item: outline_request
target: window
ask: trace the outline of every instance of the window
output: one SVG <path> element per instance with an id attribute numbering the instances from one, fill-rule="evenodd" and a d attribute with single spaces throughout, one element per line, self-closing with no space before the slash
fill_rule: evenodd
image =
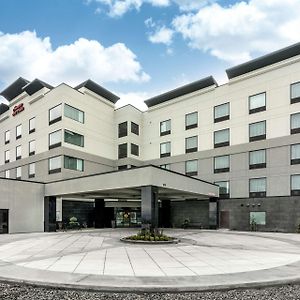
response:
<path id="1" fill-rule="evenodd" d="M 230 168 L 230 160 L 229 155 L 225 155 L 227 156 L 222 156 L 214 157 L 214 173 L 218 173 L 229 172 Z"/>
<path id="2" fill-rule="evenodd" d="M 298 174 L 296 175 L 291 175 L 291 194 L 292 196 L 296 196 L 300 195 L 300 175 Z"/>
<path id="3" fill-rule="evenodd" d="M 127 143 L 123 143 L 125 144 L 120 144 L 118 148 L 118 157 L 119 159 L 126 158 L 127 156 Z"/>
<path id="4" fill-rule="evenodd" d="M 291 117 L 291 134 L 293 134 L 300 133 L 300 113 L 295 113 L 297 114 L 292 114 Z"/>
<path id="5" fill-rule="evenodd" d="M 78 171 L 84 171 L 84 161 L 81 159 L 68 156 L 64 156 L 64 168 L 67 169 Z"/>
<path id="6" fill-rule="evenodd" d="M 22 125 L 18 125 L 16 128 L 16 139 L 17 139 L 21 138 L 22 134 Z"/>
<path id="7" fill-rule="evenodd" d="M 193 136 L 195 137 L 190 137 L 185 139 L 185 151 L 186 153 L 197 152 L 198 150 L 198 136 Z"/>
<path id="8" fill-rule="evenodd" d="M 6 145 L 7 144 L 10 142 L 10 132 L 8 129 L 5 133 L 4 138 L 5 136 L 4 140 Z"/>
<path id="9" fill-rule="evenodd" d="M 300 144 L 293 144 L 295 145 L 291 145 L 291 163 L 292 165 L 296 164 L 300 164 Z"/>
<path id="10" fill-rule="evenodd" d="M 258 122 L 250 124 L 249 125 L 249 140 L 250 142 L 255 141 L 262 140 L 266 139 L 266 121 L 260 121 L 262 122 Z"/>
<path id="11" fill-rule="evenodd" d="M 214 107 L 214 121 L 215 123 L 227 120 L 229 120 L 230 116 L 230 114 L 229 101 L 228 103 L 222 104 Z"/>
<path id="12" fill-rule="evenodd" d="M 60 104 L 54 107 L 49 110 L 49 125 L 50 125 L 59 121 L 62 119 L 62 104 Z"/>
<path id="13" fill-rule="evenodd" d="M 28 177 L 30 178 L 34 178 L 35 176 L 35 163 L 31 163 L 30 165 L 29 163 L 28 172 Z"/>
<path id="14" fill-rule="evenodd" d="M 266 225 L 266 212 L 250 212 L 250 216 L 249 221 L 250 219 L 250 225 L 254 223 L 252 222 L 255 222 L 255 224 L 260 225 Z"/>
<path id="15" fill-rule="evenodd" d="M 128 132 L 127 131 L 127 122 L 123 122 L 124 123 L 120 123 L 118 126 L 118 136 L 119 138 L 127 136 Z"/>
<path id="16" fill-rule="evenodd" d="M 266 195 L 266 178 L 253 178 L 249 180 L 249 197 L 265 197 Z"/>
<path id="17" fill-rule="evenodd" d="M 161 143 L 160 146 L 160 155 L 161 159 L 163 157 L 167 157 L 171 155 L 171 143 L 169 142 L 163 142 L 165 143 Z"/>
<path id="18" fill-rule="evenodd" d="M 139 125 L 133 122 L 131 122 L 131 133 L 138 135 L 139 135 Z"/>
<path id="19" fill-rule="evenodd" d="M 261 150 L 253 151 L 249 152 L 249 169 L 255 169 L 262 168 L 266 168 L 266 150 L 265 149 Z"/>
<path id="20" fill-rule="evenodd" d="M 230 192 L 229 181 L 219 181 L 214 183 L 219 186 L 219 197 L 224 199 L 225 198 L 229 198 L 230 196 Z"/>
<path id="21" fill-rule="evenodd" d="M 10 170 L 5 170 L 5 178 L 10 178 Z"/>
<path id="22" fill-rule="evenodd" d="M 10 161 L 10 151 L 8 150 L 6 151 L 5 151 L 4 155 L 4 159 L 5 163 L 9 163 Z"/>
<path id="23" fill-rule="evenodd" d="M 291 96 L 291 104 L 295 103 L 300 102 L 300 82 L 296 82 L 298 83 L 291 84 L 291 90 L 290 94 L 291 92 L 290 98 Z"/>
<path id="24" fill-rule="evenodd" d="M 256 113 L 261 111 L 265 111 L 266 109 L 266 94 L 265 92 L 263 93 L 257 94 L 249 97 L 249 114 Z"/>
<path id="25" fill-rule="evenodd" d="M 229 143 L 230 138 L 230 134 L 229 129 L 222 129 L 224 130 L 215 131 L 214 134 L 214 148 L 222 147 L 225 146 L 229 146 L 230 142 Z"/>
<path id="26" fill-rule="evenodd" d="M 21 167 L 17 167 L 16 170 L 16 179 L 21 179 L 22 175 L 22 171 Z"/>
<path id="27" fill-rule="evenodd" d="M 35 133 L 35 116 L 33 119 L 32 117 L 29 121 L 29 134 L 33 133 L 34 131 Z"/>
<path id="28" fill-rule="evenodd" d="M 49 134 L 49 150 L 53 148 L 60 147 L 61 145 L 61 138 L 62 140 L 61 134 L 61 130 L 58 130 Z"/>
<path id="29" fill-rule="evenodd" d="M 35 140 L 33 140 L 29 142 L 29 156 L 31 156 L 35 154 L 35 143 L 36 145 Z"/>
<path id="30" fill-rule="evenodd" d="M 49 158 L 48 162 L 49 166 L 48 165 L 49 170 L 49 174 L 57 173 L 61 172 L 61 156 L 57 156 L 55 157 Z"/>
<path id="31" fill-rule="evenodd" d="M 165 170 L 170 170 L 170 164 L 162 164 L 164 165 L 160 165 L 160 168 L 167 169 Z"/>
<path id="32" fill-rule="evenodd" d="M 135 144 L 131 143 L 131 154 L 137 156 L 139 156 L 139 146 Z"/>
<path id="33" fill-rule="evenodd" d="M 193 128 L 199 127 L 198 126 L 198 112 L 194 112 L 192 113 L 186 114 L 185 119 L 185 124 L 186 130 Z"/>
<path id="34" fill-rule="evenodd" d="M 20 145 L 16 147 L 16 160 L 17 160 L 21 159 L 22 155 L 22 149 Z"/>
<path id="35" fill-rule="evenodd" d="M 168 120 L 160 122 L 160 136 L 162 136 L 167 135 L 171 133 L 171 120 Z"/>
<path id="36" fill-rule="evenodd" d="M 84 136 L 74 132 L 67 130 L 65 130 L 64 133 L 64 141 L 67 143 L 82 147 L 84 147 Z"/>
<path id="37" fill-rule="evenodd" d="M 186 161 L 185 164 L 185 171 L 186 175 L 191 176 L 197 176 L 198 174 L 198 160 L 189 160 L 191 161 Z"/>
<path id="38" fill-rule="evenodd" d="M 84 112 L 71 106 L 67 104 L 65 104 L 64 107 L 64 116 L 65 116 L 78 122 L 83 123 L 84 123 Z"/>

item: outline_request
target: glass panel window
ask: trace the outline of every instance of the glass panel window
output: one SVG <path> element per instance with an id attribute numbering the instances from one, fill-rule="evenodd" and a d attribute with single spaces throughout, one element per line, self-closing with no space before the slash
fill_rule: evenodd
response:
<path id="1" fill-rule="evenodd" d="M 171 142 L 164 142 L 166 143 L 161 143 L 160 146 L 160 157 L 166 157 L 171 155 Z"/>
<path id="2" fill-rule="evenodd" d="M 293 144 L 295 145 L 291 145 L 291 164 L 300 164 L 300 144 Z"/>
<path id="3" fill-rule="evenodd" d="M 186 129 L 196 128 L 198 125 L 198 112 L 195 112 L 187 114 L 186 115 L 185 117 Z"/>
<path id="4" fill-rule="evenodd" d="M 35 177 L 35 163 L 31 163 L 30 165 L 29 163 L 29 178 L 31 178 Z"/>
<path id="5" fill-rule="evenodd" d="M 5 158 L 5 163 L 8 163 L 10 160 L 10 152 L 8 149 L 6 152 L 5 150 L 4 160 Z"/>
<path id="6" fill-rule="evenodd" d="M 171 120 L 168 120 L 160 122 L 160 134 L 161 136 L 166 135 L 171 133 Z"/>
<path id="7" fill-rule="evenodd" d="M 67 104 L 65 104 L 64 107 L 64 115 L 69 118 L 81 123 L 84 123 L 84 112 Z"/>
<path id="8" fill-rule="evenodd" d="M 292 175 L 291 178 L 291 194 L 294 195 L 298 195 L 296 196 L 300 195 L 300 175 L 298 174 L 296 175 Z"/>
<path id="9" fill-rule="evenodd" d="M 118 148 L 118 157 L 119 159 L 124 158 L 128 157 L 127 156 L 127 143 L 123 143 L 125 144 L 120 144 Z"/>
<path id="10" fill-rule="evenodd" d="M 254 95 L 249 97 L 249 113 L 255 113 L 257 112 L 266 110 L 266 93 L 259 93 L 261 94 Z"/>
<path id="11" fill-rule="evenodd" d="M 198 136 L 196 136 L 192 137 L 186 138 L 186 143 L 185 147 L 186 153 L 194 152 L 198 151 Z"/>
<path id="12" fill-rule="evenodd" d="M 35 140 L 33 140 L 29 142 L 29 156 L 30 156 L 35 154 L 35 143 L 36 145 Z"/>
<path id="13" fill-rule="evenodd" d="M 9 130 L 5 132 L 5 144 L 8 144 L 10 141 L 10 131 Z"/>
<path id="14" fill-rule="evenodd" d="M 250 212 L 250 226 L 251 224 L 262 225 L 266 225 L 266 212 Z"/>
<path id="15" fill-rule="evenodd" d="M 60 104 L 54 107 L 49 110 L 49 125 L 50 125 L 61 120 L 62 118 L 62 104 Z"/>
<path id="16" fill-rule="evenodd" d="M 214 123 L 224 121 L 229 119 L 229 113 L 230 115 L 229 108 L 229 103 L 225 103 L 214 107 Z"/>
<path id="17" fill-rule="evenodd" d="M 191 161 L 186 161 L 185 166 L 185 171 L 186 175 L 192 176 L 196 176 L 198 173 L 198 160 L 189 160 Z"/>
<path id="18" fill-rule="evenodd" d="M 228 172 L 230 168 L 230 160 L 229 155 L 225 155 L 227 156 L 219 156 L 214 158 L 214 173 L 217 173 Z"/>
<path id="19" fill-rule="evenodd" d="M 16 177 L 17 179 L 21 179 L 22 175 L 22 171 L 21 167 L 17 167 L 16 170 Z"/>
<path id="20" fill-rule="evenodd" d="M 300 133 L 300 113 L 295 113 L 297 114 L 292 114 L 291 117 L 291 134 Z"/>
<path id="21" fill-rule="evenodd" d="M 266 178 L 253 178 L 249 180 L 249 185 L 250 197 L 265 197 L 266 195 Z"/>
<path id="22" fill-rule="evenodd" d="M 48 162 L 49 164 L 49 174 L 56 173 L 62 172 L 61 171 L 61 164 L 62 164 L 61 160 L 61 156 L 57 156 L 55 157 L 49 158 Z"/>
<path id="23" fill-rule="evenodd" d="M 5 178 L 10 178 L 10 170 L 5 170 Z"/>
<path id="24" fill-rule="evenodd" d="M 131 154 L 137 156 L 139 156 L 139 146 L 135 144 L 131 143 Z"/>
<path id="25" fill-rule="evenodd" d="M 266 150 L 265 149 L 261 150 L 253 151 L 249 152 L 249 167 L 250 169 L 265 168 L 266 166 Z"/>
<path id="26" fill-rule="evenodd" d="M 29 133 L 31 133 L 35 132 L 35 125 L 36 127 L 35 122 L 35 116 L 33 119 L 32 117 L 29 121 Z"/>
<path id="27" fill-rule="evenodd" d="M 64 133 L 64 140 L 67 144 L 68 143 L 82 147 L 84 147 L 84 136 L 74 132 L 67 130 L 65 130 Z"/>
<path id="28" fill-rule="evenodd" d="M 258 122 L 250 124 L 249 125 L 249 142 L 254 141 L 266 139 L 266 121 L 260 121 L 262 122 Z"/>
<path id="29" fill-rule="evenodd" d="M 61 130 L 58 130 L 49 134 L 49 149 L 50 149 L 61 146 L 62 135 L 61 134 Z"/>
<path id="30" fill-rule="evenodd" d="M 139 135 L 139 125 L 133 122 L 131 122 L 131 132 L 137 135 Z"/>
<path id="31" fill-rule="evenodd" d="M 17 139 L 21 138 L 22 134 L 22 125 L 18 125 L 16 128 L 16 139 Z"/>
<path id="32" fill-rule="evenodd" d="M 300 102 L 300 82 L 298 82 L 291 85 L 291 103 L 295 103 Z"/>
<path id="33" fill-rule="evenodd" d="M 119 138 L 124 137 L 128 135 L 127 128 L 127 122 L 122 122 L 124 123 L 120 123 L 118 126 L 118 136 Z"/>
<path id="34" fill-rule="evenodd" d="M 230 134 L 229 129 L 222 129 L 224 130 L 215 131 L 214 134 L 214 147 L 216 148 L 218 147 L 229 146 L 230 142 L 229 143 L 230 138 Z"/>
<path id="35" fill-rule="evenodd" d="M 160 169 L 161 168 L 165 169 L 170 170 L 170 164 L 162 164 L 164 165 L 160 165 Z"/>
<path id="36" fill-rule="evenodd" d="M 20 145 L 16 147 L 16 160 L 21 159 L 22 155 L 22 150 L 21 145 Z"/>
<path id="37" fill-rule="evenodd" d="M 84 169 L 84 161 L 81 159 L 68 156 L 64 156 L 64 168 L 67 169 L 78 171 L 83 171 Z"/>
<path id="38" fill-rule="evenodd" d="M 228 198 L 230 193 L 229 182 L 230 181 L 219 181 L 214 183 L 219 186 L 220 189 L 219 190 L 220 198 Z"/>

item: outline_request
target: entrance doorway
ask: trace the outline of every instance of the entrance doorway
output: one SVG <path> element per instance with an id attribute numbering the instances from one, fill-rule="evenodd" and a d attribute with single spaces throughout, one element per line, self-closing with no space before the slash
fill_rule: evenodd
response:
<path id="1" fill-rule="evenodd" d="M 141 224 L 141 209 L 139 208 L 116 208 L 116 227 L 126 227 L 139 227 Z"/>
<path id="2" fill-rule="evenodd" d="M 229 228 L 230 223 L 229 218 L 229 211 L 220 211 L 220 228 Z"/>
<path id="3" fill-rule="evenodd" d="M 0 234 L 8 234 L 9 230 L 8 225 L 9 224 L 8 221 L 8 216 L 9 214 L 7 209 L 0 209 Z"/>

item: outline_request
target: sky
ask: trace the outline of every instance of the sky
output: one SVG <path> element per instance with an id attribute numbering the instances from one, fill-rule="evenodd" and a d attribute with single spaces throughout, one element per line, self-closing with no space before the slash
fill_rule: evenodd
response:
<path id="1" fill-rule="evenodd" d="M 227 82 L 225 70 L 228 68 L 300 41 L 300 0 L 227 0 L 48 0 L 0 0 L 0 91 L 5 88 L 20 76 L 30 80 L 38 78 L 54 86 L 64 82 L 74 87 L 87 79 L 91 79 L 121 97 L 117 107 L 130 103 L 144 110 L 146 107 L 143 100 L 213 74 L 219 85 Z M 5 102 L 4 98 L 0 97 L 0 102 Z"/>

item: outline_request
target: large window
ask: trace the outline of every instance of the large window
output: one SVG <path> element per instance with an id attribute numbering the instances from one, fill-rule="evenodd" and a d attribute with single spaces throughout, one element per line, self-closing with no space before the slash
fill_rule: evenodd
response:
<path id="1" fill-rule="evenodd" d="M 300 113 L 295 113 L 297 114 L 292 114 L 291 117 L 291 134 L 293 134 L 300 133 Z"/>
<path id="2" fill-rule="evenodd" d="M 291 175 L 291 195 L 295 195 L 296 196 L 300 195 L 300 174 L 296 174 L 298 175 Z"/>
<path id="3" fill-rule="evenodd" d="M 230 160 L 229 155 L 225 155 L 227 156 L 219 156 L 214 158 L 214 173 L 218 173 L 229 172 L 230 168 Z"/>
<path id="4" fill-rule="evenodd" d="M 64 107 L 64 115 L 69 118 L 81 123 L 84 123 L 84 112 L 71 106 L 67 104 L 65 104 Z"/>
<path id="5" fill-rule="evenodd" d="M 198 127 L 198 112 L 194 112 L 192 113 L 186 114 L 185 119 L 185 124 L 186 130 Z"/>
<path id="6" fill-rule="evenodd" d="M 295 103 L 300 102 L 300 82 L 296 82 L 298 83 L 291 84 L 291 104 Z"/>
<path id="7" fill-rule="evenodd" d="M 35 132 L 36 125 L 35 122 L 35 117 L 34 117 L 30 119 L 29 122 L 29 134 L 30 134 L 34 132 Z"/>
<path id="8" fill-rule="evenodd" d="M 54 107 L 49 110 L 49 125 L 50 125 L 59 121 L 62 119 L 62 104 L 60 104 Z"/>
<path id="9" fill-rule="evenodd" d="M 256 113 L 256 112 L 265 111 L 266 109 L 266 92 L 250 96 L 249 99 L 249 114 Z"/>
<path id="10" fill-rule="evenodd" d="M 139 146 L 135 144 L 131 143 L 131 154 L 137 156 L 139 156 Z"/>
<path id="11" fill-rule="evenodd" d="M 56 147 L 60 147 L 61 145 L 62 137 L 61 130 L 58 130 L 49 134 L 49 149 L 56 148 Z"/>
<path id="12" fill-rule="evenodd" d="M 62 159 L 61 156 L 57 156 L 55 157 L 49 158 L 48 162 L 49 166 L 48 165 L 49 174 L 57 173 L 61 172 Z"/>
<path id="13" fill-rule="evenodd" d="M 35 176 L 35 163 L 31 163 L 30 165 L 29 163 L 28 172 L 28 177 L 30 178 L 34 178 Z"/>
<path id="14" fill-rule="evenodd" d="M 253 169 L 264 168 L 266 167 L 266 150 L 264 149 L 262 150 L 258 150 L 249 152 L 249 169 Z"/>
<path id="15" fill-rule="evenodd" d="M 266 139 L 266 121 L 260 121 L 262 122 L 258 122 L 250 124 L 249 125 L 249 140 L 250 142 L 255 141 L 262 140 Z"/>
<path id="16" fill-rule="evenodd" d="M 194 176 L 198 175 L 198 160 L 189 160 L 191 161 L 186 161 L 185 164 L 185 171 L 186 175 L 190 176 Z"/>
<path id="17" fill-rule="evenodd" d="M 127 122 L 123 122 L 119 124 L 118 127 L 118 136 L 119 138 L 124 137 L 128 135 Z"/>
<path id="18" fill-rule="evenodd" d="M 198 136 L 193 136 L 195 137 L 190 137 L 185 139 L 185 151 L 186 153 L 197 152 L 198 150 Z"/>
<path id="19" fill-rule="evenodd" d="M 18 160 L 22 158 L 22 150 L 21 145 L 20 145 L 16 147 L 16 160 Z"/>
<path id="20" fill-rule="evenodd" d="M 8 130 L 5 132 L 4 139 L 5 144 L 8 144 L 10 141 L 10 131 Z"/>
<path id="21" fill-rule="evenodd" d="M 165 143 L 161 143 L 160 146 L 160 155 L 161 159 L 163 157 L 167 157 L 171 155 L 171 142 L 163 142 Z"/>
<path id="22" fill-rule="evenodd" d="M 265 197 L 266 195 L 266 178 L 264 177 L 262 178 L 253 178 L 249 180 L 249 197 Z"/>
<path id="23" fill-rule="evenodd" d="M 292 165 L 296 164 L 300 164 L 300 144 L 293 144 L 295 145 L 291 145 L 291 163 Z"/>
<path id="24" fill-rule="evenodd" d="M 67 169 L 78 171 L 83 171 L 84 169 L 84 161 L 81 159 L 73 157 L 68 156 L 64 156 L 64 168 Z"/>
<path id="25" fill-rule="evenodd" d="M 126 158 L 128 156 L 127 153 L 127 143 L 123 143 L 125 144 L 120 144 L 118 147 L 118 157 L 119 159 Z"/>
<path id="26" fill-rule="evenodd" d="M 222 129 L 224 130 L 215 131 L 214 134 L 214 148 L 222 147 L 225 146 L 229 146 L 230 142 L 230 133 L 229 129 Z"/>
<path id="27" fill-rule="evenodd" d="M 131 132 L 134 134 L 139 135 L 139 125 L 133 122 L 131 122 Z"/>
<path id="28" fill-rule="evenodd" d="M 252 222 L 255 222 L 255 224 L 260 225 L 266 225 L 266 212 L 250 212 L 249 221 L 250 219 L 250 225 L 254 223 Z"/>
<path id="29" fill-rule="evenodd" d="M 160 136 L 162 136 L 167 135 L 171 133 L 171 120 L 168 120 L 160 122 Z"/>
<path id="30" fill-rule="evenodd" d="M 35 153 L 35 144 L 36 146 L 35 140 L 33 140 L 29 142 L 29 156 L 36 154 Z"/>
<path id="31" fill-rule="evenodd" d="M 18 139 L 22 137 L 22 125 L 18 125 L 16 128 L 16 139 Z"/>
<path id="32" fill-rule="evenodd" d="M 64 142 L 78 146 L 83 147 L 84 147 L 84 136 L 74 132 L 68 130 L 64 130 Z"/>
<path id="33" fill-rule="evenodd" d="M 225 198 L 229 198 L 230 196 L 230 188 L 229 181 L 219 181 L 214 183 L 219 186 L 219 197 L 224 199 Z"/>
<path id="34" fill-rule="evenodd" d="M 10 151 L 8 150 L 6 151 L 5 151 L 4 155 L 4 159 L 5 163 L 9 163 L 10 161 Z"/>
<path id="35" fill-rule="evenodd" d="M 215 123 L 227 120 L 230 118 L 230 111 L 229 102 L 214 107 L 214 121 Z"/>
<path id="36" fill-rule="evenodd" d="M 21 179 L 22 175 L 22 171 L 21 167 L 17 167 L 16 170 L 16 179 Z"/>

